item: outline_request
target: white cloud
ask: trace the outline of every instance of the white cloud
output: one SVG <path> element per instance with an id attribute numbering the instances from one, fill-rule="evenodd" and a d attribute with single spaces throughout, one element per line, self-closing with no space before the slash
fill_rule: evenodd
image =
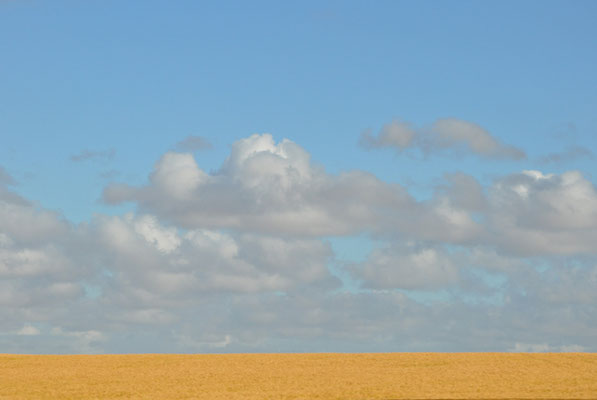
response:
<path id="1" fill-rule="evenodd" d="M 190 304 L 201 303 L 211 296 L 219 294 L 231 295 L 249 293 L 285 292 L 294 293 L 308 287 L 322 289 L 338 287 L 339 281 L 327 270 L 327 263 L 331 256 L 331 248 L 322 241 L 310 239 L 285 239 L 253 234 L 234 234 L 206 229 L 188 230 L 183 234 L 173 236 L 165 235 L 156 242 L 153 238 L 155 232 L 175 234 L 172 228 L 158 223 L 155 217 L 146 215 L 136 216 L 128 215 L 124 217 L 101 218 L 94 223 L 104 246 L 100 255 L 113 274 L 99 299 L 106 307 L 105 313 L 113 320 L 137 324 L 169 324 L 178 319 L 178 308 L 187 308 Z M 153 236 L 149 236 L 145 229 L 148 222 Z M 163 239 L 169 247 L 165 248 L 158 241 Z"/>
<path id="2" fill-rule="evenodd" d="M 12 245 L 10 246 L 0 246 L 0 276 L 4 278 L 13 277 L 37 277 L 51 275 L 62 275 L 66 273 L 72 268 L 71 261 L 58 249 L 51 245 L 33 248 L 23 247 Z"/>
<path id="3" fill-rule="evenodd" d="M 475 212 L 485 212 L 487 208 L 487 198 L 485 193 L 485 189 L 476 179 L 469 175 L 462 173 L 444 174 L 445 184 L 439 184 L 436 188 L 436 197 L 447 200 L 454 207 L 461 210 L 465 210 Z"/>
<path id="4" fill-rule="evenodd" d="M 493 234 L 492 243 L 512 251 L 530 254 L 562 254 L 595 253 L 594 243 L 597 238 L 597 192 L 591 182 L 585 179 L 579 171 L 569 171 L 560 175 L 552 174 L 544 174 L 538 171 L 525 171 L 519 174 L 513 174 L 497 181 L 489 190 L 490 211 L 488 213 L 490 228 Z"/>
<path id="5" fill-rule="evenodd" d="M 197 188 L 200 184 L 204 183 L 207 178 L 206 174 L 200 170 L 191 154 L 168 152 L 157 163 L 153 173 L 150 177 L 151 182 L 162 190 L 168 192 L 172 197 L 183 199 L 191 195 Z"/>
<path id="6" fill-rule="evenodd" d="M 181 240 L 178 236 L 176 229 L 172 228 L 166 229 L 160 226 L 155 217 L 146 215 L 137 219 L 134 225 L 135 231 L 142 236 L 147 242 L 154 244 L 159 251 L 169 253 L 175 250 L 180 246 Z"/>
<path id="7" fill-rule="evenodd" d="M 385 233 L 401 232 L 427 239 L 455 241 L 467 241 L 479 234 L 479 229 L 467 210 L 445 199 L 427 204 L 418 202 L 400 185 L 385 183 L 371 174 L 361 171 L 352 171 L 333 176 L 310 162 L 309 153 L 288 139 L 276 144 L 270 135 L 252 135 L 233 144 L 230 155 L 218 172 L 208 175 L 199 169 L 190 155 L 168 153 L 157 163 L 147 186 L 137 188 L 124 185 L 109 185 L 104 192 L 104 199 L 108 202 L 134 201 L 143 210 L 188 229 L 230 229 L 276 235 L 318 236 L 351 234 L 366 231 Z"/>
<path id="8" fill-rule="evenodd" d="M 26 336 L 35 336 L 40 334 L 40 330 L 32 325 L 26 324 L 18 331 L 17 330 L 17 335 Z"/>
<path id="9" fill-rule="evenodd" d="M 14 240 L 32 244 L 40 243 L 50 239 L 54 241 L 66 236 L 70 230 L 69 224 L 60 217 L 57 213 L 45 210 L 40 210 L 25 202 L 12 202 L 10 198 L 8 201 L 0 199 L 0 231 L 9 236 Z"/>
<path id="10" fill-rule="evenodd" d="M 288 139 L 284 139 L 276 145 L 271 134 L 255 135 L 239 140 L 232 145 L 231 154 L 225 162 L 222 170 L 242 180 L 242 185 L 253 187 L 265 183 L 270 183 L 271 179 L 279 180 L 283 188 L 289 188 L 291 184 L 311 179 L 315 171 L 310 164 L 310 156 L 304 149 Z"/>
<path id="11" fill-rule="evenodd" d="M 459 269 L 446 252 L 433 248 L 418 248 L 414 246 L 402 246 L 390 248 L 374 250 L 363 264 L 352 269 L 357 278 L 361 279 L 365 288 L 381 289 L 398 288 L 405 289 L 428 290 L 455 285 L 459 279 Z"/>
<path id="12" fill-rule="evenodd" d="M 7 350 L 48 352 L 147 351 L 163 351 L 354 351 L 421 350 L 486 351 L 518 348 L 539 349 L 544 343 L 552 351 L 595 350 L 594 338 L 597 333 L 597 260 L 593 243 L 597 241 L 597 193 L 591 182 L 577 171 L 562 174 L 528 171 L 501 177 L 486 186 L 462 172 L 443 176 L 431 198 L 419 202 L 401 186 L 386 182 L 367 172 L 351 171 L 333 175 L 311 161 L 308 152 L 289 140 L 275 143 L 270 135 L 255 135 L 235 143 L 220 170 L 208 174 L 200 169 L 191 154 L 167 153 L 157 162 L 146 186 L 110 186 L 104 195 L 114 201 L 134 201 L 138 211 L 115 216 L 98 215 L 90 222 L 76 225 L 2 187 L 0 195 L 0 345 Z M 348 267 L 337 261 L 326 236 L 358 234 L 371 236 L 375 248 L 361 264 Z M 361 279 L 363 287 L 343 287 L 336 275 Z M 413 291 L 439 296 L 432 302 L 415 301 Z M 38 335 L 20 335 L 32 328 L 39 329 Z M 88 287 L 98 288 L 92 297 L 84 293 Z"/>

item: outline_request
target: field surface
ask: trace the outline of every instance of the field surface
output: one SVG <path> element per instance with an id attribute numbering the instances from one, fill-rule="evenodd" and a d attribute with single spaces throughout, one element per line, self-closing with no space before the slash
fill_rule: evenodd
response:
<path id="1" fill-rule="evenodd" d="M 242 354 L 220 355 L 72 355 L 66 356 L 0 355 L 0 399 L 295 399 L 404 399 L 408 398 L 445 399 L 473 398 L 478 399 L 564 399 L 597 398 L 597 354 L 577 353 L 551 354 L 486 353 L 378 353 L 372 354 Z"/>

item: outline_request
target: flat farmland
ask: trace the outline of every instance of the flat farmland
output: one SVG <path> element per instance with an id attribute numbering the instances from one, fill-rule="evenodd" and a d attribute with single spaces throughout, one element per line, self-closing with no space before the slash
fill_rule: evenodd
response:
<path id="1" fill-rule="evenodd" d="M 597 398 L 597 354 L 580 353 L 540 354 L 500 353 L 394 353 L 344 354 L 259 354 L 195 355 L 166 354 L 108 355 L 0 355 L 0 399 L 302 399 L 404 399 L 408 398 L 445 399 L 566 399 Z"/>

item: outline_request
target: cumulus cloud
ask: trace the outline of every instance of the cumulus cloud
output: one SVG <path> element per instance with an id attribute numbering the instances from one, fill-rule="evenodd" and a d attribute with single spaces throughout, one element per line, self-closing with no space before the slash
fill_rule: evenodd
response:
<path id="1" fill-rule="evenodd" d="M 177 143 L 175 147 L 177 151 L 186 152 L 193 152 L 201 150 L 208 149 L 212 147 L 211 143 L 206 139 L 199 136 L 194 136 L 192 135 L 187 137 L 181 141 Z"/>
<path id="2" fill-rule="evenodd" d="M 459 209 L 477 212 L 483 212 L 487 210 L 487 198 L 485 190 L 479 182 L 472 176 L 459 172 L 444 175 L 444 181 L 436 186 L 436 196 L 442 198 L 449 199 L 449 202 Z"/>
<path id="3" fill-rule="evenodd" d="M 250 234 L 235 235 L 211 230 L 188 230 L 183 234 L 170 227 L 161 226 L 152 216 L 134 216 L 130 214 L 123 218 L 119 217 L 105 218 L 97 222 L 97 229 L 109 255 L 109 264 L 119 271 L 120 275 L 113 278 L 112 285 L 126 285 L 130 293 L 139 295 L 138 299 L 146 299 L 148 307 L 152 305 L 152 300 L 162 295 L 166 297 L 172 293 L 179 296 L 184 292 L 188 295 L 221 291 L 248 293 L 264 291 L 290 291 L 305 285 L 331 287 L 338 286 L 336 279 L 332 277 L 326 267 L 326 263 L 331 256 L 331 251 L 328 245 L 320 241 L 307 239 L 293 240 Z"/>
<path id="4" fill-rule="evenodd" d="M 286 139 L 276 144 L 271 135 L 263 134 L 240 140 L 233 144 L 230 155 L 216 173 L 208 174 L 200 169 L 190 154 L 167 152 L 156 164 L 146 187 L 134 187 L 123 184 L 112 184 L 103 191 L 103 201 L 114 205 L 128 200 L 136 202 L 141 210 L 151 213 L 186 228 L 208 227 L 212 229 L 233 229 L 270 234 L 313 236 L 343 235 L 372 230 L 379 231 L 409 232 L 424 237 L 457 241 L 468 240 L 478 233 L 476 225 L 465 209 L 459 209 L 447 200 L 428 204 L 417 202 L 401 185 L 385 183 L 366 171 L 352 171 L 332 175 L 310 161 L 310 156 L 303 148 Z"/>
<path id="5" fill-rule="evenodd" d="M 50 211 L 36 208 L 24 199 L 17 195 L 0 197 L 0 226 L 1 232 L 5 233 L 12 240 L 16 240 L 25 243 L 41 243 L 51 239 L 58 240 L 66 234 L 70 228 L 68 223 L 57 213 Z"/>
<path id="6" fill-rule="evenodd" d="M 462 173 L 449 174 L 437 185 L 434 197 L 424 201 L 417 200 L 401 185 L 385 183 L 367 172 L 353 171 L 332 175 L 310 161 L 310 156 L 303 148 L 287 139 L 275 144 L 271 135 L 252 135 L 233 144 L 230 154 L 218 171 L 208 174 L 200 169 L 190 154 L 168 152 L 157 162 L 146 186 L 136 187 L 124 184 L 110 184 L 103 192 L 104 201 L 113 204 L 129 201 L 135 202 L 142 212 L 154 215 L 185 229 L 229 229 L 273 235 L 316 237 L 331 235 L 348 235 L 366 232 L 388 237 L 406 237 L 410 239 L 457 244 L 490 244 L 506 251 L 528 254 L 574 254 L 580 252 L 594 252 L 592 244 L 597 234 L 597 193 L 593 185 L 580 172 L 571 171 L 560 174 L 544 174 L 538 171 L 526 171 L 498 178 L 491 185 L 484 187 L 473 177 Z M 482 141 L 477 148 L 490 145 Z"/>
<path id="7" fill-rule="evenodd" d="M 499 180 L 489 189 L 490 212 L 488 224 L 492 231 L 492 242 L 501 247 L 527 254 L 560 254 L 595 253 L 594 243 L 597 238 L 597 191 L 591 182 L 585 179 L 579 171 L 571 171 L 561 174 L 544 174 L 538 171 L 523 171 L 525 172 L 510 175 Z"/>
<path id="8" fill-rule="evenodd" d="M 459 280 L 459 268 L 450 255 L 440 249 L 430 248 L 418 248 L 406 245 L 374 250 L 363 264 L 353 270 L 356 277 L 363 281 L 363 287 L 375 289 L 389 289 L 393 288 L 423 290 L 431 290 L 453 285 Z"/>
<path id="9" fill-rule="evenodd" d="M 0 335 L 12 332 L 17 337 L 39 337 L 40 347 L 28 342 L 27 348 L 59 352 L 98 352 L 110 343 L 110 333 L 104 332 L 106 328 L 143 332 L 143 325 L 167 326 L 181 320 L 186 313 L 216 298 L 227 303 L 227 297 L 237 294 L 282 293 L 296 293 L 302 290 L 332 290 L 341 284 L 326 268 L 333 254 L 328 243 L 311 239 L 287 239 L 246 233 L 242 234 L 204 229 L 184 230 L 165 224 L 152 215 L 99 216 L 89 224 L 73 226 L 61 220 L 59 215 L 27 205 L 1 203 L 11 217 L 26 224 L 15 224 L 5 215 L 0 220 Z M 206 340 L 207 348 L 221 348 L 221 341 Z M 97 293 L 92 297 L 85 295 L 89 286 L 95 286 Z M 19 341 L 14 338 L 10 348 L 18 350 Z M 30 233 L 34 226 L 40 227 L 40 232 Z"/>
<path id="10" fill-rule="evenodd" d="M 398 153 L 410 148 L 415 148 L 427 155 L 436 153 L 453 154 L 474 154 L 482 158 L 520 160 L 526 158 L 525 152 L 518 148 L 502 143 L 482 127 L 474 123 L 454 118 L 446 118 L 435 121 L 429 128 L 416 129 L 406 122 L 394 121 L 383 126 L 376 137 L 370 130 L 361 135 L 359 142 L 364 148 L 394 148 Z"/>
<path id="11" fill-rule="evenodd" d="M 36 205 L 3 186 L 0 198 L 0 344 L 7 351 L 71 352 L 132 351 L 385 351 L 389 348 L 404 351 L 493 351 L 533 349 L 534 344 L 549 346 L 550 351 L 595 350 L 594 338 L 597 333 L 597 256 L 593 245 L 597 237 L 597 192 L 591 182 L 577 170 L 555 175 L 531 170 L 505 175 L 485 185 L 463 172 L 444 175 L 429 199 L 416 200 L 404 187 L 386 182 L 363 170 L 331 174 L 311 160 L 308 151 L 288 139 L 276 143 L 270 135 L 254 135 L 236 142 L 219 170 L 209 173 L 201 170 L 190 153 L 167 152 L 157 161 L 146 185 L 137 187 L 124 184 L 108 185 L 103 198 L 113 203 L 128 201 L 137 204 L 137 212 L 120 215 L 97 215 L 89 222 L 74 225 L 59 214 Z M 374 239 L 374 248 L 361 263 L 343 265 L 336 258 L 328 236 L 365 234 Z M 338 276 L 361 282 L 345 288 Z M 400 134 L 388 133 L 396 141 Z"/>
<path id="12" fill-rule="evenodd" d="M 46 336 L 41 329 L 42 325 L 56 321 L 70 320 L 73 316 L 77 323 L 81 323 L 86 319 L 85 314 L 79 313 L 77 309 L 85 303 L 84 292 L 84 281 L 95 274 L 93 256 L 87 258 L 85 252 L 87 246 L 83 233 L 62 218 L 59 214 L 35 207 L 28 201 L 14 201 L 5 197 L 0 199 L 0 319 L 0 332 L 16 332 L 16 337 L 27 338 L 29 344 L 20 350 L 34 351 L 30 341 L 43 341 Z"/>

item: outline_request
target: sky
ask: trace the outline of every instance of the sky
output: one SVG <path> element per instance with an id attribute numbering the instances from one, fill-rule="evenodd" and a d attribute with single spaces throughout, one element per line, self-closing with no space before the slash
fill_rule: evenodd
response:
<path id="1" fill-rule="evenodd" d="M 597 351 L 597 193 L 594 172 L 597 166 L 597 3 L 592 1 L 393 1 L 211 2 L 148 0 L 67 1 L 0 0 L 0 353 L 155 353 L 477 351 L 556 352 Z"/>

